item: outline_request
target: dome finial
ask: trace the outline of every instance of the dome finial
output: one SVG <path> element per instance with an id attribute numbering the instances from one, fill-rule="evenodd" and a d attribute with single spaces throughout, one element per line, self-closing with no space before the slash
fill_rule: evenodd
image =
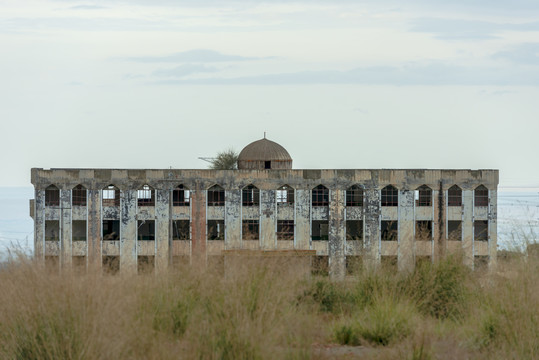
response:
<path id="1" fill-rule="evenodd" d="M 264 131 L 264 139 L 266 139 L 266 131 Z"/>

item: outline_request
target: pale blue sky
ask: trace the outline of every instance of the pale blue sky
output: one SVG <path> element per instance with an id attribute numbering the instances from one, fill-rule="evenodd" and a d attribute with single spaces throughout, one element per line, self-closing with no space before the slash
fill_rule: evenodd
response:
<path id="1" fill-rule="evenodd" d="M 0 144 L 2 172 L 0 186 L 29 186 L 30 167 L 203 168 L 207 164 L 197 159 L 231 146 L 238 150 L 267 131 L 268 137 L 289 149 L 296 168 L 496 168 L 501 170 L 501 186 L 539 186 L 538 152 L 539 110 L 539 2 L 530 0 L 498 1 L 288 1 L 130 1 L 4 0 L 0 2 L 0 131 L 4 136 Z"/>

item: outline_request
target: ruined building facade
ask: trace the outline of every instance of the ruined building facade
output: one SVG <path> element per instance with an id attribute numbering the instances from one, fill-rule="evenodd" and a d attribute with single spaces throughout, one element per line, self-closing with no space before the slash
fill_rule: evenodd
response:
<path id="1" fill-rule="evenodd" d="M 351 269 L 392 263 L 400 269 L 412 269 L 418 261 L 434 261 L 449 252 L 461 251 L 466 264 L 472 267 L 482 264 L 494 265 L 496 260 L 497 238 L 497 198 L 498 170 L 348 169 L 292 170 L 292 160 L 284 148 L 266 138 L 250 144 L 240 153 L 238 170 L 136 169 L 32 169 L 31 179 L 35 189 L 35 199 L 31 201 L 31 214 L 34 220 L 35 256 L 64 268 L 95 265 L 134 274 L 143 267 L 160 271 L 179 263 L 219 264 L 226 260 L 227 256 L 271 254 L 312 256 L 313 263 L 327 266 L 330 274 L 337 278 L 345 276 Z"/>

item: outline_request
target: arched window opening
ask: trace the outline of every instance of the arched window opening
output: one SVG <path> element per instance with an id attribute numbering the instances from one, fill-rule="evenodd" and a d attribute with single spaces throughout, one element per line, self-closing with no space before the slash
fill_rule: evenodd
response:
<path id="1" fill-rule="evenodd" d="M 253 185 L 251 184 L 242 189 L 242 205 L 245 206 L 258 206 L 260 202 L 260 196 L 259 189 Z"/>
<path id="2" fill-rule="evenodd" d="M 145 184 L 143 187 L 137 190 L 137 202 L 138 206 L 155 206 L 155 190 L 151 187 L 149 185 Z"/>
<path id="3" fill-rule="evenodd" d="M 55 186 L 53 185 L 49 185 L 45 190 L 45 206 L 59 206 L 60 204 L 60 193 L 59 189 Z"/>
<path id="4" fill-rule="evenodd" d="M 381 206 L 398 206 L 398 191 L 394 186 L 390 185 L 388 185 L 381 190 Z"/>
<path id="5" fill-rule="evenodd" d="M 75 206 L 86 206 L 87 204 L 87 190 L 83 186 L 79 184 L 72 191 L 72 205 Z"/>
<path id="6" fill-rule="evenodd" d="M 474 190 L 474 205 L 477 207 L 482 207 L 488 206 L 489 202 L 489 192 L 488 190 L 485 186 L 481 185 Z"/>
<path id="7" fill-rule="evenodd" d="M 111 184 L 106 187 L 102 190 L 102 206 L 119 206 L 120 204 L 120 191 L 118 188 Z"/>
<path id="8" fill-rule="evenodd" d="M 448 189 L 448 206 L 462 206 L 462 190 L 456 185 L 454 185 Z"/>
<path id="9" fill-rule="evenodd" d="M 224 206 L 225 204 L 225 192 L 223 188 L 218 185 L 213 185 L 207 192 L 207 205 L 210 206 Z"/>
<path id="10" fill-rule="evenodd" d="M 362 188 L 357 185 L 352 186 L 346 190 L 346 206 L 363 206 L 363 197 L 364 193 Z"/>
<path id="11" fill-rule="evenodd" d="M 189 206 L 190 204 L 190 193 L 189 189 L 182 184 L 178 186 L 173 190 L 173 206 Z"/>
<path id="12" fill-rule="evenodd" d="M 432 189 L 425 185 L 421 185 L 415 192 L 415 198 L 416 206 L 425 207 L 432 206 Z"/>
<path id="13" fill-rule="evenodd" d="M 285 185 L 280 187 L 280 188 L 276 190 L 276 200 L 278 205 L 293 204 L 294 204 L 294 189 L 288 185 Z"/>
<path id="14" fill-rule="evenodd" d="M 329 206 L 329 189 L 322 185 L 319 185 L 313 189 L 312 190 L 312 206 Z"/>

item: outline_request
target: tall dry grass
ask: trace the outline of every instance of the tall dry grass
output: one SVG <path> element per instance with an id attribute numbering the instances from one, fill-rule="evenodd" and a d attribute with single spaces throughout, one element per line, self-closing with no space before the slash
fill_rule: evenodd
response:
<path id="1" fill-rule="evenodd" d="M 25 258 L 14 261 L 0 272 L 0 359 L 276 359 L 339 358 L 338 345 L 354 346 L 364 358 L 449 359 L 539 359 L 539 258 L 532 256 L 510 256 L 500 260 L 497 272 L 471 272 L 458 257 L 449 257 L 436 264 L 422 264 L 411 273 L 398 273 L 385 269 L 360 271 L 342 282 L 332 282 L 327 277 L 306 275 L 292 260 L 254 259 L 240 262 L 224 275 L 212 271 L 187 267 L 160 274 L 134 275 L 105 275 L 98 271 L 89 271 L 84 274 L 50 272 Z M 368 353 L 359 351 L 365 348 L 372 349 Z"/>

